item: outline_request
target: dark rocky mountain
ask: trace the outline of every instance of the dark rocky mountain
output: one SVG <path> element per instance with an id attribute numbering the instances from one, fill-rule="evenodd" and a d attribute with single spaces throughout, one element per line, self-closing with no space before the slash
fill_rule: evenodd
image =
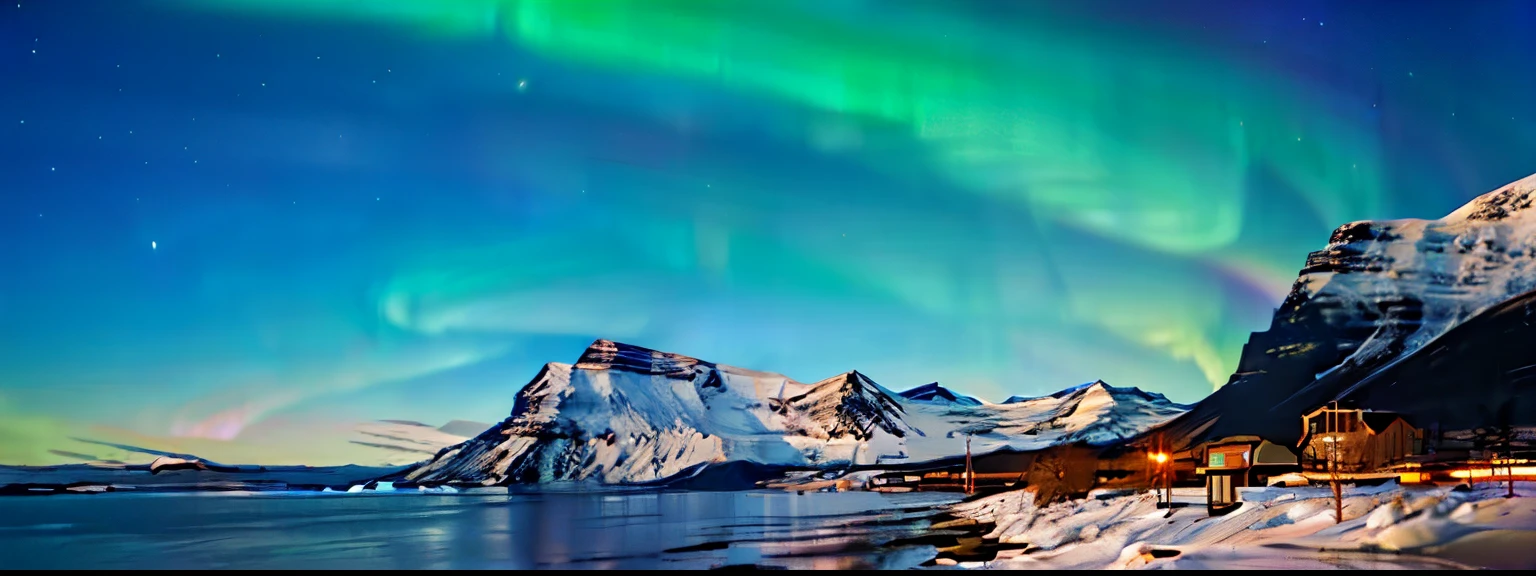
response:
<path id="1" fill-rule="evenodd" d="M 1356 396 L 1375 387 L 1352 388 L 1395 362 L 1418 355 L 1428 343 L 1447 336 L 1472 317 L 1536 287 L 1536 210 L 1530 209 L 1536 190 L 1536 175 L 1481 196 L 1443 219 L 1348 223 L 1334 231 L 1326 248 L 1309 254 L 1298 278 L 1267 330 L 1253 334 L 1230 381 L 1189 412 L 1156 431 L 1186 445 L 1233 435 L 1257 434 L 1278 442 L 1296 442 L 1300 435 L 1299 415 L 1352 390 Z M 1459 391 L 1468 395 L 1491 393 L 1489 381 Z M 1420 390 L 1431 398 L 1450 395 L 1452 388 Z"/>

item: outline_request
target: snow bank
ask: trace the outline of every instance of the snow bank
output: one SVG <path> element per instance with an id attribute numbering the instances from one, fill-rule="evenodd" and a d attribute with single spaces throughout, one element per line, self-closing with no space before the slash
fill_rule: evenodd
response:
<path id="1" fill-rule="evenodd" d="M 1448 488 L 1404 487 L 1392 482 L 1378 486 L 1346 487 L 1343 524 L 1336 522 L 1332 494 L 1326 487 L 1250 489 L 1238 510 L 1212 518 L 1203 505 L 1158 509 L 1152 492 L 1093 498 L 1038 507 L 1030 490 L 1013 491 L 951 506 L 951 514 L 996 525 L 984 538 L 1010 544 L 1029 544 L 1023 554 L 987 563 L 987 567 L 1010 569 L 1186 568 L 1398 568 L 1421 569 L 1457 568 L 1494 561 L 1475 552 L 1520 541 L 1536 544 L 1536 498 L 1502 499 L 1502 487 L 1460 492 Z M 1499 567 L 1536 567 L 1536 552 L 1501 554 Z"/>

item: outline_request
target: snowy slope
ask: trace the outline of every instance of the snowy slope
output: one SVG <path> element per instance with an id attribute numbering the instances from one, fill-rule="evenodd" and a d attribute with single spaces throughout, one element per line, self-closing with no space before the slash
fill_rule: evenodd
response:
<path id="1" fill-rule="evenodd" d="M 404 465 L 419 462 L 431 457 L 443 448 L 463 442 L 470 436 L 452 434 L 422 423 L 396 420 L 385 420 L 360 424 L 354 430 L 356 436 L 350 441 L 355 444 L 377 448 L 387 451 L 383 463 L 387 465 Z"/>
<path id="2" fill-rule="evenodd" d="M 651 482 L 686 477 L 709 465 L 736 462 L 815 468 L 887 462 L 919 462 L 963 454 L 965 433 L 974 434 L 973 451 L 982 452 L 1003 448 L 1036 449 L 1063 442 L 1105 443 L 1133 435 L 1184 411 L 1161 396 L 1096 383 L 1070 394 L 1007 405 L 993 405 L 967 398 L 948 401 L 942 394 L 912 400 L 890 391 L 855 371 L 807 385 L 779 375 L 719 365 L 683 356 L 599 339 L 573 364 L 548 364 L 518 395 L 511 417 L 473 439 L 448 448 L 406 477 L 417 483 L 493 484 L 585 480 L 614 484 Z"/>
<path id="3" fill-rule="evenodd" d="M 1536 180 L 1536 174 L 1481 196 L 1440 220 L 1365 221 L 1346 224 L 1334 232 L 1326 249 L 1310 255 L 1287 304 L 1321 306 L 1332 323 L 1343 326 L 1365 324 L 1375 328 L 1347 362 L 1360 365 L 1384 357 L 1409 353 L 1480 311 L 1536 288 L 1536 209 L 1532 209 Z"/>

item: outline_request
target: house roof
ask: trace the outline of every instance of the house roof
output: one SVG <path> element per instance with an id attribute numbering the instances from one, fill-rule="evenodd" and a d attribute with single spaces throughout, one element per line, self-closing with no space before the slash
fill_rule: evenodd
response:
<path id="1" fill-rule="evenodd" d="M 1366 411 L 1361 413 L 1361 417 L 1366 426 L 1374 433 L 1381 433 L 1395 421 L 1401 419 L 1405 420 L 1402 415 L 1391 412 L 1378 412 Z"/>

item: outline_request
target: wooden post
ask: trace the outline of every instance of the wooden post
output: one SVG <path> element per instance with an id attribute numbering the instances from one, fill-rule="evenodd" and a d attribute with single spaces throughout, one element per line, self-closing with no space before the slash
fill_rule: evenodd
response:
<path id="1" fill-rule="evenodd" d="M 1513 466 L 1514 462 L 1513 455 L 1513 451 L 1512 449 L 1508 451 L 1507 457 L 1506 470 L 1507 470 L 1508 488 L 1507 498 L 1514 498 L 1516 495 L 1514 489 L 1514 483 Z"/>

